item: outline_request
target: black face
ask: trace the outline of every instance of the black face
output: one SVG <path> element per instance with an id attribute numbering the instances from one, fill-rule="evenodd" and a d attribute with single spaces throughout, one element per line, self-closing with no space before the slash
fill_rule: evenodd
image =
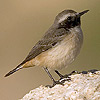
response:
<path id="1" fill-rule="evenodd" d="M 74 27 L 80 25 L 80 17 L 74 16 L 69 16 L 69 17 L 60 23 L 59 22 L 59 27 L 62 28 L 69 29 Z"/>

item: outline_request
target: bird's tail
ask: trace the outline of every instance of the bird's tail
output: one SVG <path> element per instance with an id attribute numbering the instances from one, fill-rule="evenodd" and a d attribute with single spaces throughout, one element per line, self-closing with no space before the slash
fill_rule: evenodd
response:
<path id="1" fill-rule="evenodd" d="M 19 65 L 14 69 L 7 73 L 5 76 L 6 77 L 10 75 L 19 70 L 23 68 L 23 65 L 21 64 Z"/>

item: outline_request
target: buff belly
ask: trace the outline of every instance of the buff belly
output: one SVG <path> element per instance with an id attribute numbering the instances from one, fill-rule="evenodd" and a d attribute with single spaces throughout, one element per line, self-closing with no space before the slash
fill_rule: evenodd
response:
<path id="1" fill-rule="evenodd" d="M 80 27 L 75 27 L 77 28 L 72 29 L 70 34 L 68 35 L 66 35 L 66 36 L 63 41 L 62 41 L 56 46 L 52 48 L 51 49 L 44 52 L 39 55 L 32 60 L 31 59 L 30 63 L 28 62 L 29 65 L 44 67 L 47 67 L 49 69 L 60 69 L 64 67 L 66 67 L 71 63 L 72 63 L 78 54 L 79 54 L 80 50 L 83 40 L 83 35 Z"/>

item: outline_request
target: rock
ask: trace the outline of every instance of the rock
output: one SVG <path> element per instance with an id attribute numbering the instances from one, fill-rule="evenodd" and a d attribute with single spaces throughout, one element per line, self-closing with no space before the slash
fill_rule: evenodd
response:
<path id="1" fill-rule="evenodd" d="M 37 88 L 32 90 L 21 99 L 19 100 L 100 100 L 100 71 L 96 71 L 94 72 L 88 71 L 86 74 L 86 71 L 84 75 L 82 72 L 78 74 L 71 75 L 70 78 L 71 76 L 71 81 L 66 81 L 64 82 L 64 86 L 60 85 L 55 85 L 55 86 L 51 88 L 43 86 L 42 85 Z"/>

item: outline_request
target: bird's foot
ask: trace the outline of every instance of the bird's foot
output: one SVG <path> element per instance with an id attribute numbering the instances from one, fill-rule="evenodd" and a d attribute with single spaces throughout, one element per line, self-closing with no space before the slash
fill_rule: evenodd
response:
<path id="1" fill-rule="evenodd" d="M 65 77 L 69 76 L 80 73 L 77 71 L 72 71 L 71 73 L 64 75 Z"/>
<path id="2" fill-rule="evenodd" d="M 58 75 L 61 79 L 64 78 L 64 74 L 63 76 L 59 71 L 55 70 L 56 74 L 58 74 Z"/>
<path id="3" fill-rule="evenodd" d="M 62 75 L 59 71 L 55 70 L 55 71 L 61 79 L 63 78 L 67 78 L 72 75 L 80 72 L 76 71 L 72 71 L 70 74 Z"/>
<path id="4" fill-rule="evenodd" d="M 58 72 L 60 71 L 55 70 L 55 71 L 58 75 L 60 77 L 59 82 L 60 80 L 63 84 L 65 81 L 71 81 L 71 77 L 70 76 L 74 74 L 79 73 L 78 71 L 73 71 L 69 74 L 63 75 L 60 73 Z"/>
<path id="5" fill-rule="evenodd" d="M 62 75 L 59 71 L 55 70 L 55 71 L 58 75 L 60 78 L 58 81 L 55 81 L 52 77 L 53 83 L 53 85 L 46 85 L 46 87 L 52 88 L 53 87 L 57 84 L 64 85 L 64 82 L 67 81 L 71 81 L 71 77 L 70 76 L 74 74 L 78 73 L 78 71 L 72 71 L 70 74 Z"/>
<path id="6" fill-rule="evenodd" d="M 66 81 L 70 81 L 71 79 L 70 75 L 66 74 L 67 75 L 63 75 L 56 70 L 55 71 L 58 75 L 60 77 L 59 82 L 64 83 Z"/>

